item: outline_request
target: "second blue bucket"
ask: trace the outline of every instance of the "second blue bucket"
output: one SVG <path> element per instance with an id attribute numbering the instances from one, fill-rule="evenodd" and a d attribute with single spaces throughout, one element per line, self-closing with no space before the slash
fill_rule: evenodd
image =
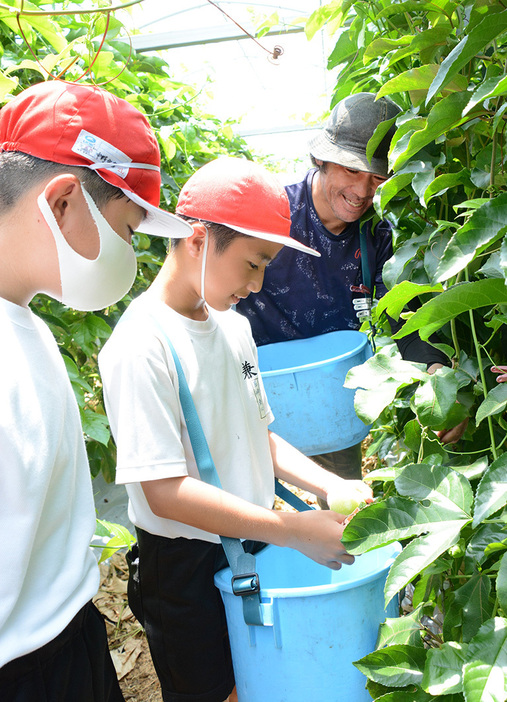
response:
<path id="1" fill-rule="evenodd" d="M 354 390 L 342 387 L 347 373 L 354 366 L 362 364 L 372 355 L 367 336 L 359 331 L 342 330 L 310 338 L 276 343 L 258 347 L 259 365 L 268 400 L 276 420 L 269 426 L 272 430 L 308 456 L 344 449 L 359 443 L 368 435 L 370 426 L 363 423 L 357 416 L 354 409 Z"/>
<path id="2" fill-rule="evenodd" d="M 241 597 L 232 594 L 230 567 L 221 571 L 215 577 L 215 583 L 221 592 L 226 612 L 238 698 L 240 702 L 366 702 L 372 699 L 365 688 L 366 678 L 352 663 L 374 650 L 380 623 L 387 617 L 398 617 L 398 603 L 394 598 L 384 610 L 384 587 L 389 567 L 402 548 L 397 542 L 357 557 L 354 564 L 335 571 L 320 565 L 295 550 L 270 545 L 256 555 L 256 570 L 259 576 L 262 614 L 264 626 L 245 625 Z"/>

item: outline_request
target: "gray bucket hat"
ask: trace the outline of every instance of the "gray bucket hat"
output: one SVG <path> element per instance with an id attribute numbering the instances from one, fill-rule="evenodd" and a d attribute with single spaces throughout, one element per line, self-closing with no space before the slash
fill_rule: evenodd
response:
<path id="1" fill-rule="evenodd" d="M 375 152 L 370 163 L 366 155 L 367 144 L 379 124 L 396 116 L 401 110 L 395 103 L 385 97 L 375 101 L 375 94 L 363 92 L 346 97 L 336 105 L 322 130 L 311 141 L 309 145 L 310 154 L 316 159 L 383 176 L 388 176 L 388 151 L 391 140 L 396 128 L 392 125 Z"/>

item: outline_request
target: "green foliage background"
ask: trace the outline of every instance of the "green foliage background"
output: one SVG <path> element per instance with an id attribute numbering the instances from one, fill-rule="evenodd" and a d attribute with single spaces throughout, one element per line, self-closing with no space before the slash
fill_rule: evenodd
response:
<path id="1" fill-rule="evenodd" d="M 344 543 L 355 554 L 398 540 L 405 546 L 390 570 L 386 585 L 386 602 L 410 585 L 413 613 L 398 620 L 388 620 L 381 630 L 377 650 L 355 664 L 367 677 L 371 699 L 393 702 L 444 701 L 499 702 L 507 699 L 507 421 L 507 384 L 497 385 L 490 366 L 507 363 L 507 212 L 505 128 L 507 115 L 507 4 L 501 0 L 376 0 L 369 2 L 337 0 L 318 9 L 306 23 L 309 38 L 323 26 L 337 40 L 328 62 L 337 77 L 332 105 L 352 92 L 369 91 L 392 98 L 401 108 L 389 156 L 393 176 L 377 190 L 374 203 L 377 214 L 392 220 L 396 253 L 383 270 L 389 291 L 374 310 L 374 322 L 384 333 L 375 356 L 349 373 L 346 384 L 356 389 L 356 410 L 365 422 L 373 422 L 371 454 L 379 455 L 379 468 L 371 474 L 378 500 L 358 513 L 344 531 Z M 423 339 L 438 331 L 439 345 L 453 364 L 430 376 L 423 365 L 402 361 L 392 340 L 384 312 L 406 321 L 397 337 L 417 330 Z M 469 423 L 464 437 L 455 445 L 442 445 L 437 432 L 465 420 Z M 423 304 L 416 312 L 406 312 L 406 304 L 417 297 Z M 371 154 L 382 135 L 380 127 L 368 146 Z"/>
<path id="2" fill-rule="evenodd" d="M 157 56 L 132 53 L 118 12 L 111 14 L 104 44 L 97 55 L 106 27 L 106 14 L 56 15 L 61 11 L 82 6 L 86 9 L 104 7 L 106 3 L 89 0 L 70 3 L 64 0 L 47 3 L 23 3 L 26 12 L 46 10 L 55 15 L 22 15 L 21 26 L 31 50 L 23 39 L 12 8 L 20 8 L 20 0 L 9 0 L 0 4 L 0 98 L 3 102 L 30 85 L 57 76 L 62 70 L 65 80 L 98 83 L 130 102 L 146 114 L 157 135 L 162 155 L 162 178 L 161 207 L 173 211 L 182 185 L 197 168 L 222 153 L 250 156 L 245 142 L 234 134 L 232 123 L 224 123 L 200 110 L 195 89 L 172 78 L 170 65 Z M 77 312 L 44 295 L 37 296 L 31 306 L 50 326 L 62 351 L 79 404 L 92 474 L 96 476 L 101 470 L 107 482 L 114 480 L 116 454 L 103 406 L 101 385 L 97 364 L 97 354 L 130 300 L 144 290 L 154 278 L 165 256 L 167 241 L 137 234 L 135 244 L 138 263 L 138 275 L 132 290 L 121 302 L 101 312 L 89 313 Z M 82 76 L 91 65 L 90 72 Z"/>

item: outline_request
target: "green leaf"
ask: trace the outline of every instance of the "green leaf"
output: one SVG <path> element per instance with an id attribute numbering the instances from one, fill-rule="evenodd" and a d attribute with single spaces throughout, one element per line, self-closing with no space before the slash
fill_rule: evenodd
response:
<path id="1" fill-rule="evenodd" d="M 459 185 L 469 185 L 470 183 L 469 171 L 463 168 L 460 172 L 443 174 L 436 177 L 426 189 L 423 196 L 423 204 L 427 206 L 427 205 L 432 198 L 441 195 L 451 188 L 454 188 Z"/>
<path id="2" fill-rule="evenodd" d="M 377 98 L 402 92 L 406 92 L 414 90 L 425 90 L 431 85 L 439 69 L 439 64 L 428 64 L 423 66 L 412 68 L 404 72 L 385 82 L 378 91 Z"/>
<path id="3" fill-rule="evenodd" d="M 420 621 L 423 611 L 421 607 L 419 607 L 403 617 L 390 618 L 386 618 L 385 622 L 380 625 L 379 636 L 376 648 L 379 649 L 384 647 L 398 644 L 425 647 L 421 636 L 422 628 Z"/>
<path id="4" fill-rule="evenodd" d="M 504 615 L 507 615 L 507 553 L 504 553 L 500 560 L 500 564 L 496 581 L 496 590 L 499 603 L 503 611 Z"/>
<path id="5" fill-rule="evenodd" d="M 342 540 L 348 551 L 354 555 L 358 555 L 374 548 L 391 543 L 397 540 L 403 540 L 430 531 L 441 533 L 442 529 L 452 528 L 458 531 L 471 520 L 455 505 L 449 510 L 437 504 L 422 505 L 410 499 L 399 497 L 390 497 L 369 505 L 354 516 L 344 530 Z"/>
<path id="6" fill-rule="evenodd" d="M 471 518 L 471 512 L 473 497 L 472 489 L 469 482 L 463 475 L 444 465 L 412 464 L 407 466 L 399 472 L 395 482 L 396 487 L 400 495 L 424 502 L 429 500 L 433 505 L 438 506 L 446 511 L 448 515 L 454 513 L 456 519 L 467 520 Z"/>
<path id="7" fill-rule="evenodd" d="M 475 90 L 469 102 L 465 108 L 463 114 L 467 114 L 474 107 L 481 102 L 492 97 L 504 94 L 507 90 L 507 77 L 501 75 L 486 80 Z"/>
<path id="8" fill-rule="evenodd" d="M 346 376 L 344 387 L 351 388 L 365 388 L 356 391 L 354 405 L 357 414 L 364 422 L 368 424 L 375 420 L 380 414 L 393 400 L 399 388 L 404 386 L 424 377 L 426 372 L 422 365 L 404 361 L 398 356 L 391 357 L 388 349 L 382 350 L 364 363 L 351 369 Z"/>
<path id="9" fill-rule="evenodd" d="M 466 224 L 455 232 L 446 248 L 437 269 L 436 276 L 436 281 L 442 281 L 450 278 L 466 267 L 471 260 L 487 246 L 503 235 L 507 229 L 507 193 L 502 193 L 477 209 Z"/>
<path id="10" fill-rule="evenodd" d="M 505 702 L 507 686 L 507 619 L 497 618 L 491 619 L 482 626 L 479 632 L 469 644 L 466 656 L 467 660 L 463 670 L 463 686 L 466 702 Z"/>
<path id="11" fill-rule="evenodd" d="M 414 539 L 409 543 L 397 557 L 392 565 L 387 578 L 385 588 L 385 600 L 386 606 L 396 594 L 443 553 L 458 541 L 461 529 L 468 521 L 455 520 L 454 522 L 440 524 L 436 530 Z M 432 523 L 432 528 L 436 529 L 436 524 Z"/>
<path id="12" fill-rule="evenodd" d="M 418 684 L 422 679 L 426 656 L 426 650 L 419 647 L 411 646 L 394 645 L 371 653 L 357 661 L 353 663 L 364 675 L 378 683 L 394 687 L 402 687 L 412 684 Z"/>
<path id="13" fill-rule="evenodd" d="M 455 591 L 455 604 L 460 607 L 462 612 L 462 631 L 463 641 L 468 642 L 476 635 L 481 625 L 490 618 L 493 612 L 493 604 L 490 600 L 491 584 L 489 577 L 480 573 L 475 573 L 469 581 Z"/>
<path id="14" fill-rule="evenodd" d="M 376 207 L 381 213 L 384 212 L 387 205 L 396 195 L 412 182 L 413 177 L 413 173 L 403 173 L 401 174 L 395 174 L 378 187 L 374 197 L 374 203 Z"/>
<path id="15" fill-rule="evenodd" d="M 468 94 L 461 92 L 456 92 L 442 99 L 432 108 L 427 118 L 425 127 L 414 132 L 410 137 L 406 147 L 398 142 L 393 149 L 389 159 L 392 169 L 396 171 L 411 158 L 438 137 L 446 134 L 449 130 L 458 126 L 466 120 L 461 114 L 468 98 Z"/>
<path id="16" fill-rule="evenodd" d="M 396 39 L 391 39 L 382 37 L 371 42 L 366 49 L 363 58 L 364 66 L 374 59 L 400 47 L 409 45 L 412 40 L 412 36 L 401 36 Z"/>
<path id="17" fill-rule="evenodd" d="M 505 525 L 485 523 L 476 528 L 467 546 L 466 550 L 465 557 L 471 567 L 475 568 L 485 562 L 489 556 L 487 552 L 488 547 L 494 543 L 500 543 L 507 538 L 507 533 L 505 529 Z"/>
<path id="18" fill-rule="evenodd" d="M 507 304 L 507 288 L 502 280 L 495 279 L 488 279 L 467 283 L 461 283 L 451 287 L 421 306 L 392 338 L 399 339 L 414 331 L 420 331 L 421 338 L 426 340 L 436 331 L 452 319 L 470 310 L 489 305 Z"/>
<path id="19" fill-rule="evenodd" d="M 507 406 L 507 384 L 502 383 L 490 390 L 486 398 L 478 408 L 476 416 L 476 425 L 479 425 L 484 418 L 501 413 Z"/>
<path id="20" fill-rule="evenodd" d="M 413 397 L 412 405 L 420 422 L 424 426 L 433 428 L 441 426 L 446 420 L 451 409 L 456 402 L 456 398 L 458 389 L 458 380 L 453 368 L 443 367 L 427 378 L 420 383 Z"/>
<path id="21" fill-rule="evenodd" d="M 83 430 L 86 435 L 104 445 L 107 446 L 110 438 L 109 423 L 107 417 L 89 409 L 85 409 L 80 411 Z"/>
<path id="22" fill-rule="evenodd" d="M 507 504 L 507 483 L 506 479 L 507 461 L 507 453 L 504 453 L 496 460 L 491 465 L 482 478 L 477 488 L 475 499 L 475 503 L 473 525 L 475 527 Z"/>
<path id="23" fill-rule="evenodd" d="M 428 652 L 421 687 L 429 693 L 438 696 L 462 691 L 462 668 L 464 663 L 465 657 L 463 646 L 456 642 L 452 641 L 443 644 L 439 649 L 430 649 Z"/>
<path id="24" fill-rule="evenodd" d="M 442 292 L 443 288 L 441 284 L 433 285 L 420 285 L 410 281 L 402 281 L 384 295 L 380 300 L 377 306 L 377 312 L 379 316 L 384 310 L 397 321 L 400 315 L 407 303 L 423 294 L 437 292 Z"/>
<path id="25" fill-rule="evenodd" d="M 469 35 L 464 37 L 443 62 L 428 92 L 426 104 L 453 79 L 456 75 L 468 62 L 473 61 L 478 53 L 483 52 L 486 46 L 501 33 L 507 29 L 507 11 L 494 14 L 487 15 L 482 22 L 472 29 Z"/>

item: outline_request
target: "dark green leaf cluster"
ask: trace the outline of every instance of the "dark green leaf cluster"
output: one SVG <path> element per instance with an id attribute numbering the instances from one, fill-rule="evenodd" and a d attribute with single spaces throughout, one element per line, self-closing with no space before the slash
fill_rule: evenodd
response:
<path id="1" fill-rule="evenodd" d="M 387 601 L 406 588 L 411 592 L 413 613 L 384 625 L 377 650 L 356 664 L 368 678 L 371 698 L 389 702 L 438 700 L 453 701 L 507 700 L 507 492 L 504 486 L 507 472 L 507 384 L 497 384 L 491 366 L 507 363 L 507 187 L 505 129 L 507 115 L 507 4 L 501 0 L 374 0 L 367 2 L 348 0 L 320 7 L 311 17 L 307 29 L 309 36 L 325 25 L 337 39 L 328 63 L 337 78 L 332 104 L 353 92 L 368 91 L 393 99 L 401 108 L 389 155 L 392 177 L 376 191 L 375 212 L 393 223 L 395 253 L 382 272 L 389 291 L 373 310 L 373 320 L 381 334 L 376 355 L 349 373 L 346 385 L 356 389 L 356 410 L 364 422 L 373 424 L 370 454 L 378 456 L 378 469 L 371 474 L 379 500 L 358 513 L 347 527 L 343 538 L 352 552 L 360 553 L 398 539 L 405 547 L 390 570 L 386 586 Z M 413 331 L 448 355 L 449 365 L 430 375 L 424 366 L 402 360 L 392 339 L 402 338 Z M 463 438 L 453 445 L 441 442 L 444 432 L 464 421 L 469 423 Z M 393 337 L 386 316 L 406 322 Z M 367 150 L 374 152 L 375 134 Z"/>

